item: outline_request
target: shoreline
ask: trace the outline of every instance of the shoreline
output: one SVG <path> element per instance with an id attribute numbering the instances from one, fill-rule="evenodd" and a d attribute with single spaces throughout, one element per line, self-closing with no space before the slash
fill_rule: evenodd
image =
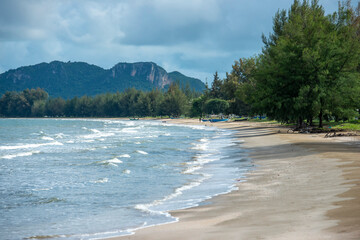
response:
<path id="1" fill-rule="evenodd" d="M 241 145 L 250 151 L 250 156 L 257 167 L 252 171 L 246 174 L 246 181 L 237 183 L 238 190 L 218 196 L 204 202 L 211 203 L 196 207 L 169 212 L 172 216 L 179 219 L 177 222 L 143 228 L 136 230 L 134 235 L 121 236 L 107 239 L 170 239 L 203 239 L 345 239 L 360 239 L 360 165 L 359 161 L 360 151 L 359 138 L 344 138 L 324 139 L 322 134 L 283 134 L 287 131 L 276 126 L 250 122 L 237 122 L 206 124 L 190 119 L 164 119 L 167 123 L 201 125 L 210 125 L 221 128 L 236 130 L 237 138 L 246 141 Z"/>

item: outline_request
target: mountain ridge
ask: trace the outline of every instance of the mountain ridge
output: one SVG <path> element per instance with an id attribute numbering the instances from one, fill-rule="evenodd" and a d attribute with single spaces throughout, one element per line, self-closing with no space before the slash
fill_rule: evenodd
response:
<path id="1" fill-rule="evenodd" d="M 137 62 L 133 63 L 119 62 L 109 69 L 105 69 L 93 64 L 82 62 L 71 62 L 53 61 L 49 63 L 42 62 L 38 64 L 20 67 L 16 69 L 12 69 L 0 74 L 0 93 L 1 95 L 8 91 L 21 91 L 28 88 L 41 88 L 48 92 L 51 97 L 61 97 L 66 98 L 79 97 L 85 95 L 92 96 L 108 92 L 113 93 L 118 91 L 120 92 L 133 87 L 139 90 L 149 91 L 155 88 L 165 90 L 169 87 L 171 83 L 178 81 L 183 88 L 188 84 L 190 88 L 199 92 L 205 90 L 205 84 L 198 79 L 186 76 L 177 71 L 167 73 L 165 69 L 153 62 Z"/>

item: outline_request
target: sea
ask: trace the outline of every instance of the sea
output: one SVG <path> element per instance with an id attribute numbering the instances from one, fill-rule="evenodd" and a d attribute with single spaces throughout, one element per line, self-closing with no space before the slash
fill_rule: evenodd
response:
<path id="1" fill-rule="evenodd" d="M 188 208 L 210 203 L 206 200 L 218 195 L 224 194 L 236 189 L 236 183 L 245 179 L 244 174 L 254 166 L 242 146 L 243 140 L 236 138 L 233 131 L 206 126 L 168 124 L 162 121 L 139 121 L 104 119 L 0 119 L 0 239 L 102 239 L 110 237 L 132 234 L 138 229 L 178 221 L 168 211 Z"/>

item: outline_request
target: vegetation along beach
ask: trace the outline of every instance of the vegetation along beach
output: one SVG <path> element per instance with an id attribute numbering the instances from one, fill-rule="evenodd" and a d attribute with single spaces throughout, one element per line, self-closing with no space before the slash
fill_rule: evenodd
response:
<path id="1" fill-rule="evenodd" d="M 59 2 L 14 0 L 0 3 L 0 165 L 0 239 L 20 239 L 248 239 L 360 239 L 360 1 L 281 0 L 271 3 L 262 0 L 246 1 L 152 1 L 84 1 L 82 5 L 76 1 Z"/>

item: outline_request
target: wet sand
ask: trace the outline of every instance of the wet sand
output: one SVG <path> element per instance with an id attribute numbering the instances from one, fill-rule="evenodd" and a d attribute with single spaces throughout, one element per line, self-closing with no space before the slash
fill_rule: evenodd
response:
<path id="1" fill-rule="evenodd" d="M 245 180 L 237 184 L 238 190 L 209 200 L 210 204 L 193 208 L 171 212 L 173 216 L 179 218 L 178 222 L 138 230 L 134 235 L 115 238 L 120 240 L 129 239 L 249 239 L 360 239 L 360 137 L 348 137 L 324 138 L 324 134 L 286 134 L 287 129 L 268 124 L 244 122 L 230 122 L 228 123 L 206 123 L 209 125 L 236 130 L 237 137 L 245 141 L 241 146 L 247 149 L 256 168 L 247 174 Z M 200 124 L 198 120 L 165 120 L 169 123 Z"/>

